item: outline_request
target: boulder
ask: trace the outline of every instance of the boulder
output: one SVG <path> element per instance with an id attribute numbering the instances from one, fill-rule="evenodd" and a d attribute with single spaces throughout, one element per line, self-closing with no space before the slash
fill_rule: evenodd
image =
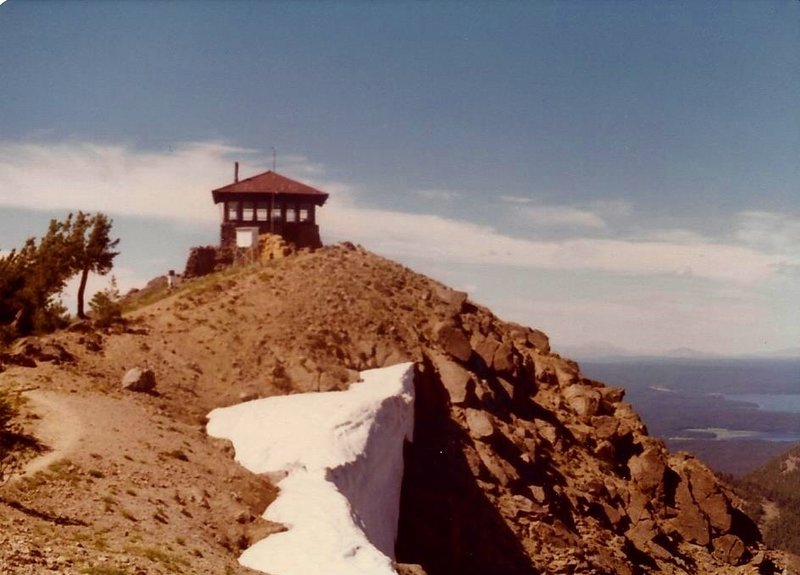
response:
<path id="1" fill-rule="evenodd" d="M 648 507 L 650 500 L 650 498 L 642 492 L 634 489 L 630 494 L 628 502 L 626 506 L 626 512 L 632 524 L 636 524 L 644 520 L 651 519 L 652 516 Z"/>
<path id="2" fill-rule="evenodd" d="M 540 384 L 547 386 L 557 385 L 558 381 L 557 376 L 552 365 L 542 361 L 537 361 L 534 365 L 535 373 L 534 373 L 536 381 Z"/>
<path id="3" fill-rule="evenodd" d="M 156 380 L 154 372 L 150 369 L 132 368 L 126 372 L 122 379 L 121 385 L 124 390 L 139 392 L 150 392 L 154 390 L 156 386 Z"/>
<path id="4" fill-rule="evenodd" d="M 609 462 L 614 462 L 616 458 L 617 452 L 615 446 L 610 441 L 606 440 L 600 440 L 597 444 L 595 451 L 597 457 L 603 461 Z"/>
<path id="5" fill-rule="evenodd" d="M 511 483 L 519 480 L 519 475 L 513 466 L 502 458 L 497 456 L 490 447 L 481 442 L 477 442 L 475 447 L 481 462 L 489 473 L 494 482 L 504 487 Z"/>
<path id="6" fill-rule="evenodd" d="M 491 336 L 482 338 L 478 335 L 473 343 L 473 345 L 475 352 L 483 361 L 487 367 L 492 367 L 494 355 L 496 351 L 501 345 L 498 340 Z"/>
<path id="7" fill-rule="evenodd" d="M 510 374 L 514 373 L 516 367 L 515 356 L 515 350 L 512 344 L 508 343 L 502 343 L 495 351 L 491 365 L 495 372 Z"/>
<path id="8" fill-rule="evenodd" d="M 434 292 L 438 300 L 444 303 L 455 313 L 457 313 L 461 311 L 467 299 L 468 295 L 466 292 L 452 289 L 447 287 L 442 286 L 435 288 Z"/>
<path id="9" fill-rule="evenodd" d="M 656 523 L 652 520 L 645 520 L 640 522 L 626 532 L 625 534 L 635 548 L 644 553 L 665 560 L 671 558 L 671 554 L 665 548 L 658 544 L 655 540 L 659 533 Z"/>
<path id="10" fill-rule="evenodd" d="M 619 528 L 625 516 L 623 512 L 619 508 L 601 500 L 600 503 L 603 513 L 608 522 L 615 530 Z"/>
<path id="11" fill-rule="evenodd" d="M 408 361 L 409 361 L 408 356 L 401 351 L 394 347 L 378 341 L 375 345 L 374 358 L 374 362 L 377 367 L 385 367 Z"/>
<path id="12" fill-rule="evenodd" d="M 461 362 L 467 362 L 470 358 L 472 351 L 469 341 L 462 330 L 454 325 L 449 323 L 439 323 L 434 330 L 434 335 L 437 342 L 445 352 Z"/>
<path id="13" fill-rule="evenodd" d="M 710 543 L 710 531 L 707 518 L 701 511 L 694 500 L 689 489 L 688 481 L 685 476 L 681 476 L 675 491 L 675 504 L 678 510 L 677 515 L 671 522 L 674 529 L 683 539 L 689 542 L 705 546 Z"/>
<path id="14" fill-rule="evenodd" d="M 665 457 L 661 449 L 652 446 L 645 449 L 641 454 L 631 457 L 628 463 L 631 478 L 638 486 L 642 491 L 649 495 L 655 495 L 663 485 L 665 472 L 667 467 Z"/>
<path id="15" fill-rule="evenodd" d="M 602 386 L 597 389 L 601 395 L 603 401 L 609 404 L 613 405 L 617 404 L 623 400 L 625 393 L 625 389 L 621 387 Z"/>
<path id="16" fill-rule="evenodd" d="M 545 354 L 550 353 L 550 345 L 548 336 L 540 330 L 531 329 L 527 335 L 527 341 L 536 349 Z"/>
<path id="17" fill-rule="evenodd" d="M 536 434 L 552 446 L 556 446 L 556 445 L 560 438 L 560 434 L 558 428 L 551 423 L 543 420 L 536 420 L 535 423 Z"/>
<path id="18" fill-rule="evenodd" d="M 438 373 L 441 381 L 448 394 L 451 403 L 456 405 L 465 403 L 470 395 L 474 393 L 475 384 L 470 373 L 465 369 L 442 354 L 431 352 L 431 358 L 432 362 Z"/>
<path id="19" fill-rule="evenodd" d="M 615 418 L 611 416 L 596 416 L 591 418 L 591 423 L 595 430 L 597 438 L 603 440 L 607 440 L 616 436 L 619 426 L 619 421 Z"/>
<path id="20" fill-rule="evenodd" d="M 482 440 L 491 436 L 495 431 L 490 419 L 485 411 L 469 408 L 466 411 L 466 422 L 471 438 Z"/>
<path id="21" fill-rule="evenodd" d="M 742 563 L 746 553 L 746 549 L 744 544 L 740 538 L 731 534 L 726 534 L 713 540 L 713 553 L 715 557 L 731 565 L 736 566 Z"/>
<path id="22" fill-rule="evenodd" d="M 497 382 L 502 389 L 506 397 L 510 400 L 514 398 L 516 394 L 515 391 L 515 387 L 514 383 L 503 377 L 498 376 L 496 379 Z"/>
<path id="23" fill-rule="evenodd" d="M 533 500 L 541 505 L 547 501 L 547 495 L 544 488 L 538 485 L 530 485 L 528 489 L 530 493 Z"/>
<path id="24" fill-rule="evenodd" d="M 566 402 L 572 409 L 575 413 L 581 417 L 587 418 L 596 414 L 600 404 L 600 393 L 595 389 L 585 385 L 576 384 L 570 386 L 565 389 L 563 394 Z"/>
<path id="25" fill-rule="evenodd" d="M 293 360 L 290 364 L 286 366 L 283 373 L 285 378 L 290 382 L 298 389 L 305 391 L 320 391 L 320 375 L 313 365 L 309 365 L 298 360 Z"/>
<path id="26" fill-rule="evenodd" d="M 706 515 L 711 526 L 718 532 L 726 532 L 731 529 L 732 517 L 728 500 L 721 490 L 718 482 L 712 473 L 705 467 L 695 460 L 689 460 L 687 467 L 690 489 L 694 500 L 702 512 Z"/>
<path id="27" fill-rule="evenodd" d="M 421 565 L 417 564 L 398 563 L 395 565 L 395 569 L 398 575 L 427 575 L 427 573 Z"/>
<path id="28" fill-rule="evenodd" d="M 578 383 L 580 378 L 578 368 L 564 362 L 563 364 L 560 363 L 555 365 L 555 373 L 557 382 L 560 387 L 567 387 Z"/>

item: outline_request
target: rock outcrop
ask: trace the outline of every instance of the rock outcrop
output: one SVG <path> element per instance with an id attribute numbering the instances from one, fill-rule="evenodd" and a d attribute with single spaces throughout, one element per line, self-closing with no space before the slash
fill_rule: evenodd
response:
<path id="1" fill-rule="evenodd" d="M 426 377 L 418 384 L 418 441 L 409 448 L 409 464 L 401 529 L 401 559 L 422 564 L 429 573 L 727 573 L 739 565 L 744 572 L 770 572 L 771 562 L 758 554 L 759 536 L 754 524 L 738 509 L 735 498 L 700 461 L 685 455 L 670 455 L 661 442 L 648 436 L 642 423 L 623 398 L 623 392 L 584 378 L 574 363 L 549 353 L 544 340 L 483 316 L 483 310 L 471 305 L 459 317 L 459 330 L 472 341 L 470 354 L 434 332 L 433 347 L 423 350 Z"/>

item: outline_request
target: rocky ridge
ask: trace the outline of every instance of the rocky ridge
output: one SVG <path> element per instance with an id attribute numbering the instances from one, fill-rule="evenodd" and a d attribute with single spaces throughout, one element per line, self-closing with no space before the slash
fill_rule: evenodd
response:
<path id="1" fill-rule="evenodd" d="M 200 537 L 208 547 L 202 561 L 179 548 L 171 550 L 187 562 L 180 572 L 203 572 L 211 566 L 246 573 L 234 563 L 237 539 L 251 540 L 277 528 L 255 519 L 271 493 L 264 479 L 250 477 L 231 462 L 225 446 L 199 435 L 198 429 L 211 408 L 269 395 L 346 388 L 360 370 L 412 360 L 417 363 L 415 442 L 407 446 L 397 554 L 407 573 L 419 564 L 429 575 L 555 573 L 778 573 L 783 559 L 760 544 L 758 531 L 730 490 L 699 461 L 684 454 L 669 454 L 663 444 L 650 436 L 620 390 L 583 377 L 577 364 L 552 353 L 545 333 L 503 321 L 462 293 L 348 243 L 311 252 L 286 253 L 264 262 L 187 282 L 168 297 L 128 315 L 130 326 L 102 334 L 62 333 L 38 345 L 59 346 L 72 358 L 68 368 L 40 360 L 34 369 L 20 360 L 1 376 L 3 385 L 29 385 L 81 397 L 102 395 L 117 408 L 135 408 L 142 420 L 159 419 L 164 453 L 173 442 L 188 452 L 181 471 L 206 485 L 194 501 L 175 490 L 176 476 L 152 477 L 152 492 L 137 515 L 150 521 L 150 508 L 160 510 L 167 522 L 152 521 L 154 530 L 181 523 L 181 539 Z M 132 367 L 151 369 L 158 383 L 156 394 L 131 396 L 119 389 L 120 378 Z M 154 462 L 140 469 L 110 450 L 102 460 L 114 468 L 118 485 L 134 472 L 155 474 Z M 110 512 L 102 515 L 106 538 L 130 536 L 131 521 Z M 80 490 L 65 485 L 62 492 L 77 497 L 71 511 L 87 526 L 92 522 L 90 505 L 80 505 Z M 47 502 L 47 495 L 32 496 L 17 484 L 4 490 L 30 508 Z M 140 566 L 147 560 L 118 545 L 105 552 L 112 559 Z M 160 503 L 172 497 L 181 499 L 182 516 L 168 514 Z M 95 490 L 112 489 L 108 474 L 93 480 Z M 152 560 L 150 573 L 170 572 L 163 562 Z M 236 521 L 213 519 L 216 504 Z M 241 484 L 232 498 L 225 484 L 234 477 Z M 71 549 L 51 544 L 54 554 L 70 557 Z M 123 507 L 127 498 L 118 486 L 115 506 Z M 20 525 L 32 530 L 36 522 L 19 516 Z M 245 482 L 260 496 L 242 496 Z M 13 522 L 4 526 L 4 538 L 15 532 Z M 74 466 L 89 465 L 76 454 Z"/>

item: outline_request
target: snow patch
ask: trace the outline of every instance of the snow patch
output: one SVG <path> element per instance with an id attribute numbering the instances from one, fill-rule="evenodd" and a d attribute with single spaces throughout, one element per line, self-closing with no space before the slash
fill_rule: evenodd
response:
<path id="1" fill-rule="evenodd" d="M 263 515 L 266 519 L 284 524 L 289 530 L 268 537 L 247 549 L 238 560 L 242 565 L 275 575 L 307 575 L 312 572 L 333 575 L 396 575 L 393 564 L 403 470 L 403 442 L 413 440 L 413 364 L 407 363 L 363 372 L 362 379 L 345 391 L 313 393 L 265 398 L 211 411 L 207 428 L 208 435 L 232 440 L 237 461 L 254 473 L 286 471 L 288 475 L 278 483 L 280 494 Z"/>

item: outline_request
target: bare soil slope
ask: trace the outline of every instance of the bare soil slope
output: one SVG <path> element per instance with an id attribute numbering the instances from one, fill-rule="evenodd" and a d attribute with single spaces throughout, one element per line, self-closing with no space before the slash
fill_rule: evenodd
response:
<path id="1" fill-rule="evenodd" d="M 663 445 L 650 437 L 620 391 L 583 378 L 577 365 L 552 353 L 544 333 L 501 321 L 459 292 L 351 245 L 340 245 L 189 281 L 168 296 L 127 315 L 128 326 L 104 332 L 77 329 L 17 345 L 18 363 L 33 357 L 36 367 L 5 365 L 0 386 L 27 391 L 26 427 L 54 451 L 30 463 L 26 475 L 0 488 L 0 573 L 88 573 L 92 574 L 248 573 L 235 562 L 239 549 L 279 528 L 258 518 L 277 491 L 266 478 L 252 476 L 232 461 L 230 446 L 204 435 L 205 416 L 212 408 L 268 395 L 347 388 L 361 370 L 411 360 L 417 362 L 417 433 L 414 445 L 408 446 L 397 560 L 422 565 L 429 574 L 618 573 L 771 573 L 783 559 L 761 548 L 754 524 L 738 510 L 735 497 L 698 460 L 668 454 Z M 131 367 L 152 368 L 157 378 L 156 394 L 123 392 L 118 382 Z"/>

